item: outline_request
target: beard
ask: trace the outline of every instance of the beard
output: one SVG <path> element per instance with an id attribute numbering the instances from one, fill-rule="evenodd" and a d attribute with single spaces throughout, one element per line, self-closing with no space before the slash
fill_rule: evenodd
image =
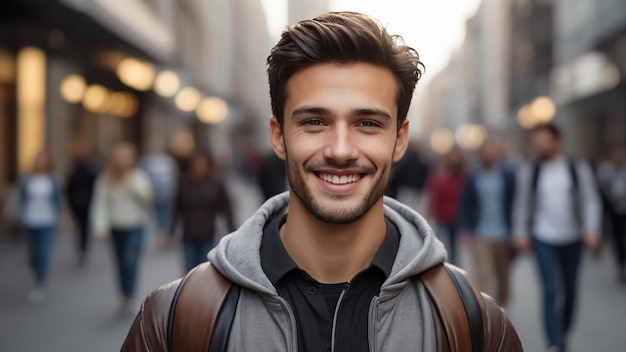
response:
<path id="1" fill-rule="evenodd" d="M 314 197 L 310 187 L 306 184 L 304 172 L 294 163 L 290 159 L 287 152 L 286 165 L 286 170 L 290 187 L 293 192 L 310 214 L 318 220 L 326 223 L 338 225 L 346 225 L 357 221 L 367 214 L 383 195 L 388 188 L 392 178 L 392 163 L 390 162 L 385 164 L 379 176 L 373 180 L 372 185 L 360 201 L 356 204 L 349 204 L 342 208 L 337 208 L 325 206 L 321 200 Z M 328 161 L 324 163 L 305 167 L 305 170 L 311 170 L 321 166 L 329 166 L 337 169 L 355 167 L 354 163 L 340 165 L 332 162 Z M 373 166 L 359 168 L 367 171 L 366 175 L 375 175 L 377 169 Z M 335 199 L 338 203 L 347 196 L 330 196 L 331 200 Z"/>

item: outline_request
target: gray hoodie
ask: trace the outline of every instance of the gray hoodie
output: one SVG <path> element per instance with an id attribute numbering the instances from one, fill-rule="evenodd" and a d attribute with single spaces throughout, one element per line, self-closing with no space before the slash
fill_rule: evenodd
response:
<path id="1" fill-rule="evenodd" d="M 412 350 L 435 351 L 437 347 L 433 319 L 428 294 L 416 275 L 445 260 L 446 254 L 443 244 L 438 240 L 424 218 L 408 207 L 387 196 L 384 200 L 384 215 L 397 226 L 400 234 L 400 244 L 391 273 L 381 288 L 380 295 L 372 300 L 369 311 L 369 341 L 370 351 L 408 351 Z M 261 268 L 260 249 L 264 225 L 273 214 L 285 212 L 288 204 L 289 196 L 287 192 L 270 199 L 263 204 L 258 211 L 235 232 L 223 238 L 208 255 L 209 261 L 226 277 L 243 288 L 229 339 L 228 351 L 297 351 L 297 333 L 295 317 L 287 302 L 281 298 Z"/>

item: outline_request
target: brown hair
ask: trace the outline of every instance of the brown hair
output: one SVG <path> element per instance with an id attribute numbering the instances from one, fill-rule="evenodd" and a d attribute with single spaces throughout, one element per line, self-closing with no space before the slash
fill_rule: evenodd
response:
<path id="1" fill-rule="evenodd" d="M 424 66 L 416 50 L 405 45 L 401 37 L 397 35 L 390 35 L 378 21 L 366 15 L 353 12 L 331 12 L 319 16 L 311 20 L 304 20 L 284 31 L 279 41 L 273 48 L 267 60 L 267 68 L 272 112 L 282 127 L 284 119 L 284 105 L 287 98 L 286 86 L 290 77 L 299 70 L 318 63 L 336 62 L 342 64 L 362 62 L 388 68 L 396 78 L 398 88 L 396 101 L 398 108 L 398 129 L 406 118 L 415 86 L 422 74 Z"/>

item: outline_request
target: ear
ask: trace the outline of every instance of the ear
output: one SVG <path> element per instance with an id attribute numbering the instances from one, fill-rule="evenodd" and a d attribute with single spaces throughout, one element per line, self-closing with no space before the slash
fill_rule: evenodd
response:
<path id="1" fill-rule="evenodd" d="M 286 149 L 284 143 L 283 132 L 281 127 L 276 117 L 272 116 L 269 122 L 270 141 L 272 148 L 277 156 L 282 160 L 286 160 Z"/>
<path id="2" fill-rule="evenodd" d="M 397 133 L 397 137 L 395 149 L 393 155 L 393 163 L 398 162 L 402 158 L 406 151 L 408 147 L 409 135 L 409 122 L 407 118 L 402 124 L 400 128 Z"/>

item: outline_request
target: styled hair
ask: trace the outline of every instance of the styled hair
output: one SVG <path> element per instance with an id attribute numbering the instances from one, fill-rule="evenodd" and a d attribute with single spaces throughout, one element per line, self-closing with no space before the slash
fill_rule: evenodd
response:
<path id="1" fill-rule="evenodd" d="M 390 35 L 378 21 L 369 16 L 353 12 L 330 12 L 309 20 L 303 20 L 285 30 L 267 58 L 267 68 L 272 112 L 282 127 L 284 120 L 284 106 L 287 99 L 287 82 L 298 71 L 314 64 L 333 62 L 340 64 L 365 63 L 387 68 L 393 73 L 398 86 L 396 100 L 398 111 L 398 129 L 406 118 L 415 86 L 423 73 L 424 67 L 416 50 L 406 45 L 399 35 Z"/>
<path id="2" fill-rule="evenodd" d="M 533 128 L 532 131 L 533 134 L 540 131 L 545 131 L 551 135 L 551 136 L 557 140 L 561 140 L 561 131 L 559 127 L 556 124 L 552 123 L 544 123 L 539 125 L 538 125 Z"/>

